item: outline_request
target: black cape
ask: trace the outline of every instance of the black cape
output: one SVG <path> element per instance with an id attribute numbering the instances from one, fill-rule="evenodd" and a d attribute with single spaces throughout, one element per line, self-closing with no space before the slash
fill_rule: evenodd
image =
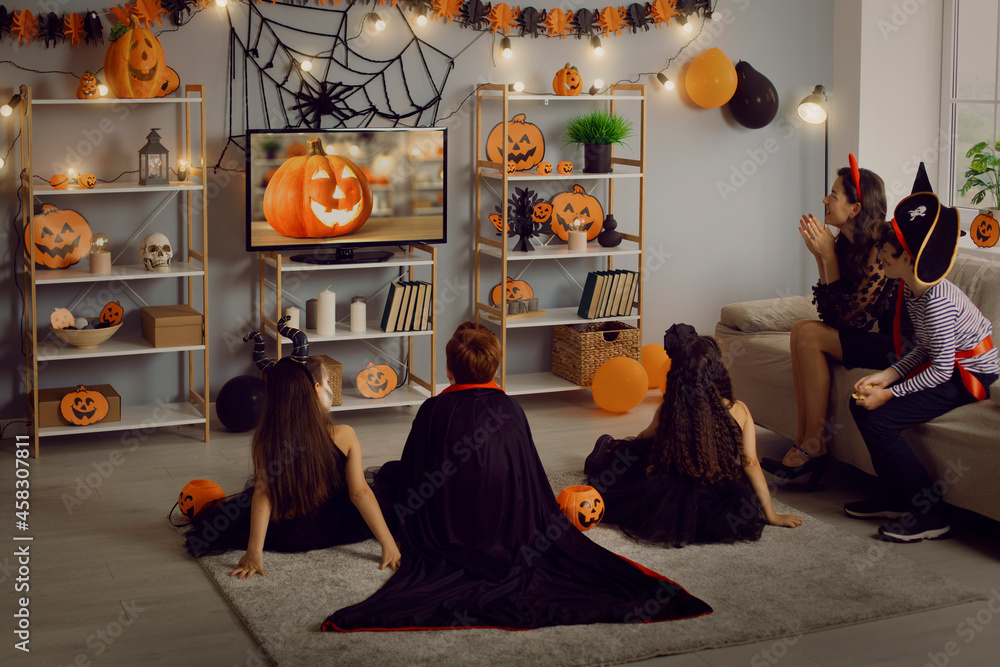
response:
<path id="1" fill-rule="evenodd" d="M 557 625 L 656 621 L 696 617 L 713 610 L 672 581 L 600 547 L 572 526 L 560 511 L 536 451 L 522 407 L 497 388 L 455 386 L 423 403 L 412 425 L 400 462 L 385 464 L 376 482 L 376 494 L 387 485 L 400 526 L 402 565 L 382 588 L 364 601 L 331 614 L 321 628 L 326 631 L 405 630 L 488 627 L 510 629 L 526 629 Z"/>

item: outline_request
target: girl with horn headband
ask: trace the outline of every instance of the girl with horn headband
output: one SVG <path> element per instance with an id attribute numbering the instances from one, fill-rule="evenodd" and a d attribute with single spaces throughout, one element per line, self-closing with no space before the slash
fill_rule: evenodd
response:
<path id="1" fill-rule="evenodd" d="M 808 489 L 813 490 L 830 463 L 826 444 L 832 437 L 826 419 L 830 388 L 829 359 L 840 361 L 848 368 L 868 367 L 859 351 L 867 334 L 877 323 L 881 332 L 888 332 L 892 324 L 892 305 L 897 283 L 886 278 L 877 257 L 876 242 L 885 223 L 886 203 L 884 183 L 877 174 L 860 167 L 852 153 L 849 167 L 839 169 L 830 193 L 824 198 L 825 216 L 822 224 L 810 213 L 800 218 L 799 231 L 805 245 L 816 261 L 820 280 L 812 289 L 820 320 L 800 320 L 792 326 L 790 338 L 792 367 L 798 423 L 795 441 L 782 460 L 761 458 L 761 467 L 786 481 L 812 472 Z M 838 229 L 835 237 L 830 228 Z"/>
<path id="2" fill-rule="evenodd" d="M 263 550 L 297 552 L 362 541 L 374 536 L 382 548 L 381 568 L 398 569 L 401 556 L 374 494 L 365 481 L 360 443 L 352 427 L 333 423 L 329 412 L 333 398 L 326 369 L 319 359 L 308 357 L 308 341 L 304 332 L 286 327 L 287 316 L 278 322 L 278 332 L 294 341 L 291 356 L 274 361 L 264 356 L 264 338 L 258 331 L 247 335 L 243 340 L 255 339 L 253 362 L 267 375 L 263 416 L 251 440 L 251 451 L 254 473 L 248 488 L 217 506 L 201 511 L 192 523 L 194 528 L 186 535 L 186 548 L 196 557 L 246 546 L 246 551 L 231 575 L 241 579 L 264 574 Z"/>

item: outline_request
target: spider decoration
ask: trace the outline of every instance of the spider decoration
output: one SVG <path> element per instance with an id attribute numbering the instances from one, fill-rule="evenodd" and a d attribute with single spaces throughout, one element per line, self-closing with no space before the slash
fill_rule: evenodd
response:
<path id="1" fill-rule="evenodd" d="M 39 17 L 39 37 L 44 39 L 46 48 L 61 41 L 63 37 L 63 26 L 61 18 L 52 11 L 43 17 Z"/>
<path id="2" fill-rule="evenodd" d="M 489 23 L 489 16 L 491 9 L 491 5 L 480 0 L 467 0 L 464 5 L 461 11 L 462 20 L 467 26 L 477 30 L 483 30 L 485 25 Z"/>
<path id="3" fill-rule="evenodd" d="M 647 6 L 636 3 L 629 5 L 626 11 L 626 21 L 632 32 L 634 34 L 640 29 L 647 31 L 649 30 L 649 26 L 647 22 Z"/>
<path id="4" fill-rule="evenodd" d="M 596 22 L 597 16 L 597 12 L 585 9 L 580 9 L 575 14 L 572 22 L 574 26 L 578 37 L 585 37 L 593 34 L 597 28 Z"/>
<path id="5" fill-rule="evenodd" d="M 525 188 L 515 188 L 515 195 L 508 200 L 508 237 L 519 236 L 520 240 L 513 250 L 518 251 L 535 251 L 529 239 L 539 235 L 541 224 L 533 220 L 534 207 L 542 200 L 535 191 Z M 500 206 L 495 206 L 496 210 L 500 213 Z"/>
<path id="6" fill-rule="evenodd" d="M 354 93 L 354 88 L 337 83 L 327 81 L 319 82 L 318 88 L 303 80 L 298 93 L 294 96 L 300 101 L 289 108 L 300 112 L 303 123 L 308 127 L 319 128 L 323 125 L 323 117 L 332 116 L 341 124 L 355 116 L 356 113 L 344 99 Z"/>
<path id="7" fill-rule="evenodd" d="M 615 8 L 613 7 L 607 7 L 600 11 L 598 23 L 605 33 L 605 37 L 609 37 L 611 33 L 621 36 L 623 30 L 626 26 L 626 13 L 624 7 Z"/>
<path id="8" fill-rule="evenodd" d="M 85 43 L 91 45 L 104 44 L 104 39 L 103 26 L 99 15 L 93 11 L 88 11 L 84 19 L 84 25 Z"/>
<path id="9" fill-rule="evenodd" d="M 5 6 L 0 6 L 0 38 L 5 34 L 9 34 L 11 30 L 13 19 L 13 14 L 9 13 Z"/>
<path id="10" fill-rule="evenodd" d="M 520 29 L 519 36 L 530 35 L 537 38 L 539 34 L 543 29 L 542 23 L 544 22 L 546 14 L 544 10 L 540 11 L 532 7 L 527 7 L 521 11 L 518 21 Z"/>
<path id="11" fill-rule="evenodd" d="M 517 24 L 518 15 L 520 10 L 519 6 L 512 9 L 507 3 L 499 3 L 488 12 L 488 21 L 493 33 L 501 32 L 506 35 L 510 33 Z"/>

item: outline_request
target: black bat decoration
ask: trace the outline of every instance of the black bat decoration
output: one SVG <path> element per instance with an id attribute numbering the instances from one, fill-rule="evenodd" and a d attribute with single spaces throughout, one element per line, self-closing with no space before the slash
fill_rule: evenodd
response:
<path id="1" fill-rule="evenodd" d="M 13 14 L 9 13 L 5 6 L 0 6 L 0 40 L 4 34 L 9 34 L 12 26 Z"/>
<path id="2" fill-rule="evenodd" d="M 530 35 L 536 38 L 541 31 L 542 24 L 546 16 L 545 10 L 540 11 L 532 7 L 527 7 L 520 11 L 518 22 L 520 29 L 520 36 Z"/>
<path id="3" fill-rule="evenodd" d="M 626 12 L 626 21 L 634 35 L 640 28 L 648 32 L 649 28 L 647 21 L 648 9 L 648 3 L 646 6 L 636 3 L 632 3 L 628 8 Z"/>
<path id="4" fill-rule="evenodd" d="M 104 43 L 103 25 L 98 14 L 93 11 L 88 11 L 84 19 L 84 23 L 85 43 L 95 45 Z"/>
<path id="5" fill-rule="evenodd" d="M 62 18 L 58 16 L 52 11 L 46 17 L 39 17 L 39 36 L 45 40 L 46 49 L 53 44 L 57 43 L 63 39 L 63 25 Z"/>
<path id="6" fill-rule="evenodd" d="M 468 26 L 478 30 L 482 30 L 489 19 L 488 16 L 492 7 L 489 3 L 484 4 L 481 0 L 468 0 L 464 5 L 462 9 L 462 18 L 464 23 Z"/>
<path id="7" fill-rule="evenodd" d="M 576 27 L 576 32 L 579 37 L 590 35 L 595 32 L 595 21 L 597 17 L 596 12 L 585 9 L 579 9 L 574 15 L 573 23 Z"/>
<path id="8" fill-rule="evenodd" d="M 168 12 L 171 21 L 175 26 L 179 26 L 185 23 L 190 16 L 192 0 L 161 0 L 161 7 Z"/>

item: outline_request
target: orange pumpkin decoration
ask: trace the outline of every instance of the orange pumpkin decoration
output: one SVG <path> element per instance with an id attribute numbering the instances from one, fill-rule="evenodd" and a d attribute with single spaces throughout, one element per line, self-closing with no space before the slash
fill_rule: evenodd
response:
<path id="1" fill-rule="evenodd" d="M 587 241 L 595 239 L 602 229 L 604 214 L 600 201 L 596 198 L 587 194 L 583 186 L 576 184 L 570 191 L 559 193 L 551 199 L 552 211 L 550 226 L 552 232 L 564 241 L 568 241 L 568 231 L 577 230 L 577 220 L 581 221 L 579 231 L 587 231 Z"/>
<path id="2" fill-rule="evenodd" d="M 304 144 L 300 142 L 294 142 L 287 147 L 286 152 L 286 158 L 305 156 L 308 152 L 308 147 Z"/>
<path id="3" fill-rule="evenodd" d="M 100 96 L 96 77 L 88 70 L 80 78 L 79 86 L 76 92 L 76 97 L 80 99 L 96 99 Z"/>
<path id="4" fill-rule="evenodd" d="M 498 214 L 490 214 L 488 217 L 490 221 L 497 230 L 502 233 L 505 231 L 502 228 L 502 216 Z M 508 222 L 508 231 L 510 227 Z"/>
<path id="5" fill-rule="evenodd" d="M 574 167 L 571 161 L 560 161 L 557 166 L 557 172 L 560 174 L 567 175 L 573 172 Z"/>
<path id="6" fill-rule="evenodd" d="M 35 262 L 37 266 L 45 268 L 65 268 L 75 264 L 90 252 L 92 235 L 88 222 L 78 213 L 69 209 L 64 210 L 50 204 L 43 204 L 42 213 L 33 216 L 33 239 L 25 225 L 25 249 L 30 253 L 30 243 L 34 242 L 35 250 Z"/>
<path id="7" fill-rule="evenodd" d="M 994 217 L 992 211 L 974 217 L 970 232 L 971 238 L 977 246 L 985 248 L 994 247 L 1000 238 L 1000 223 Z"/>
<path id="8" fill-rule="evenodd" d="M 120 324 L 123 318 L 123 309 L 118 301 L 113 301 L 105 305 L 99 316 L 99 322 L 112 326 Z"/>
<path id="9" fill-rule="evenodd" d="M 397 375 L 388 365 L 376 365 L 372 362 L 368 362 L 366 368 L 359 373 L 356 380 L 356 385 L 362 396 L 370 398 L 383 398 L 397 387 Z"/>
<path id="10" fill-rule="evenodd" d="M 598 524 L 604 516 L 605 506 L 603 499 L 599 492 L 591 486 L 583 485 L 572 485 L 563 489 L 557 497 L 557 503 L 570 522 L 581 531 L 586 531 Z"/>
<path id="11" fill-rule="evenodd" d="M 77 179 L 78 184 L 85 189 L 91 189 L 95 187 L 97 180 L 95 174 L 80 174 Z"/>
<path id="12" fill-rule="evenodd" d="M 324 238 L 346 235 L 362 227 L 372 211 L 373 201 L 370 184 L 359 167 L 342 156 L 325 154 L 320 138 L 309 139 L 309 153 L 305 156 L 290 158 L 284 162 L 270 180 L 265 190 L 263 208 L 266 220 L 275 231 L 285 236 L 297 238 Z"/>
<path id="13" fill-rule="evenodd" d="M 75 318 L 69 310 L 65 308 L 56 308 L 50 316 L 50 321 L 53 329 L 64 329 L 68 327 L 75 327 Z"/>
<path id="14" fill-rule="evenodd" d="M 576 67 L 567 62 L 565 67 L 557 71 L 553 81 L 553 88 L 556 95 L 561 96 L 576 96 L 580 95 L 583 85 L 582 77 Z"/>
<path id="15" fill-rule="evenodd" d="M 491 131 L 488 136 L 486 147 L 487 158 L 493 162 L 512 164 L 514 171 L 522 171 L 534 168 L 541 162 L 544 156 L 544 138 L 540 129 L 535 125 L 527 121 L 524 114 L 519 114 L 514 116 L 508 124 L 508 135 L 506 145 L 506 159 L 502 145 L 502 138 L 503 124 L 499 123 Z"/>
<path id="16" fill-rule="evenodd" d="M 68 189 L 69 183 L 69 177 L 65 174 L 56 174 L 51 177 L 49 182 L 53 189 L 62 190 Z"/>
<path id="17" fill-rule="evenodd" d="M 553 210 L 551 202 L 541 201 L 534 206 L 532 213 L 532 220 L 537 223 L 546 223 L 550 218 Z"/>
<path id="18" fill-rule="evenodd" d="M 179 78 L 176 72 L 167 66 L 164 52 L 160 43 L 151 31 L 141 26 L 136 17 L 131 16 L 129 25 L 118 24 L 112 29 L 104 66 L 105 74 L 110 91 L 118 98 L 141 99 L 163 97 L 175 91 L 179 85 Z"/>
<path id="19" fill-rule="evenodd" d="M 222 489 L 217 483 L 207 480 L 196 479 L 189 482 L 180 492 L 178 500 L 178 506 L 181 512 L 190 520 L 201 511 L 215 505 L 224 500 L 225 495 Z"/>
<path id="20" fill-rule="evenodd" d="M 539 163 L 536 170 L 540 175 L 548 175 L 552 173 L 553 168 L 551 163 L 543 161 L 544 162 Z"/>
<path id="21" fill-rule="evenodd" d="M 83 426 L 99 422 L 105 418 L 109 411 L 109 404 L 107 399 L 100 391 L 89 390 L 81 384 L 76 390 L 65 395 L 60 402 L 60 413 L 65 420 L 71 424 Z"/>
<path id="22" fill-rule="evenodd" d="M 507 301 L 516 301 L 533 298 L 533 291 L 530 285 L 526 281 L 520 280 L 515 280 L 507 276 L 506 289 L 506 297 Z M 490 296 L 491 305 L 496 306 L 500 305 L 501 297 L 501 285 L 497 284 L 491 289 Z"/>

